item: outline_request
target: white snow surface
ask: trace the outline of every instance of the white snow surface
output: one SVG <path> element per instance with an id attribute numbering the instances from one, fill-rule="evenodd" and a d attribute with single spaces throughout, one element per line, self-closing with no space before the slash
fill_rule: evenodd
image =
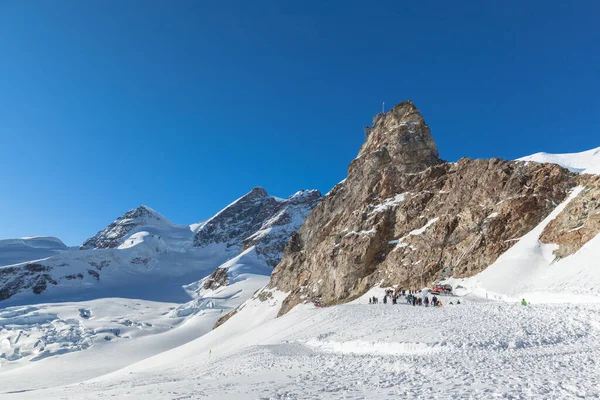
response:
<path id="1" fill-rule="evenodd" d="M 267 284 L 272 270 L 256 252 L 255 247 L 251 247 L 237 256 L 218 267 L 227 271 L 228 279 L 228 285 L 213 289 L 204 289 L 203 285 L 208 277 L 184 286 L 184 289 L 195 299 L 177 307 L 171 311 L 171 315 L 178 317 L 201 313 L 207 309 L 219 309 L 222 315 L 224 310 L 228 312 L 237 307 L 247 300 L 258 290 Z"/>
<path id="2" fill-rule="evenodd" d="M 128 212 L 86 242 L 82 248 L 68 248 L 57 239 L 36 237 L 0 242 L 0 256 L 15 243 L 29 251 L 18 264 L 0 267 L 0 368 L 0 382 L 12 382 L 10 387 L 27 387 L 35 389 L 53 385 L 74 383 L 106 374 L 159 353 L 182 345 L 211 331 L 217 320 L 239 306 L 267 284 L 273 268 L 258 250 L 258 245 L 268 246 L 272 257 L 302 223 L 310 210 L 303 202 L 305 198 L 314 200 L 314 191 L 300 191 L 283 201 L 288 207 L 267 218 L 263 229 L 253 238 L 256 244 L 239 253 L 223 242 L 209 243 L 201 247 L 194 246 L 194 236 L 200 225 L 176 225 L 145 205 Z M 204 284 L 216 267 L 227 272 L 227 285 L 205 290 Z M 48 257 L 33 263 L 30 248 L 57 250 Z M 69 365 L 80 365 L 77 370 L 71 371 Z M 20 288 L 14 295 L 10 291 L 16 287 Z"/>
<path id="3" fill-rule="evenodd" d="M 557 154 L 553 154 L 541 152 L 528 156 L 517 159 L 520 161 L 531 161 L 541 163 L 551 163 L 560 165 L 568 169 L 573 172 L 579 173 L 596 174 L 600 174 L 600 147 L 590 150 L 577 153 Z"/>
<path id="4" fill-rule="evenodd" d="M 101 360 L 90 367 L 72 374 L 65 373 L 66 382 L 75 379 L 86 379 L 116 370 L 131 363 L 183 344 L 210 331 L 218 319 L 234 309 L 252 296 L 255 292 L 268 283 L 271 268 L 256 253 L 253 247 L 218 267 L 226 269 L 229 279 L 228 285 L 214 290 L 204 290 L 201 285 L 206 278 L 198 282 L 190 284 L 192 274 L 184 274 L 180 277 L 165 275 L 163 271 L 151 277 L 136 277 L 134 282 L 126 282 L 120 287 L 117 282 L 127 277 L 117 272 L 106 277 L 108 283 L 89 294 L 100 298 L 85 301 L 45 304 L 25 304 L 31 297 L 17 296 L 18 305 L 0 309 L 0 381 L 21 369 L 44 375 L 35 386 L 42 387 L 55 379 L 46 364 L 57 365 L 57 374 L 63 374 L 64 365 L 71 362 L 87 364 L 87 358 L 101 352 Z M 64 288 L 55 288 L 56 295 L 76 299 L 83 296 Z M 204 271 L 195 271 L 207 277 L 214 269 L 215 265 L 208 266 L 220 257 L 204 260 L 207 267 Z M 172 297 L 180 298 L 187 302 L 174 303 L 164 300 Z M 23 382 L 14 377 L 14 383 L 26 384 L 28 375 L 23 375 Z M 122 298 L 111 298 L 110 294 L 122 294 Z M 41 297 L 55 299 L 50 286 L 50 295 Z M 157 301 L 139 299 L 163 299 Z"/>
<path id="5" fill-rule="evenodd" d="M 322 309 L 302 304 L 280 318 L 274 319 L 285 293 L 274 292 L 268 301 L 250 300 L 224 325 L 189 343 L 128 366 L 113 373 L 62 387 L 69 372 L 78 373 L 79 365 L 72 363 L 61 364 L 63 375 L 41 390 L 33 390 L 37 384 L 33 374 L 25 370 L 7 374 L 0 382 L 0 394 L 7 399 L 86 399 L 109 398 L 161 399 L 349 399 L 414 398 L 448 399 L 541 398 L 547 399 L 592 398 L 600 396 L 599 364 L 600 304 L 547 304 L 524 306 L 512 303 L 479 301 L 470 297 L 462 298 L 462 304 L 435 308 L 415 307 L 404 304 L 370 305 L 361 300 L 349 304 Z M 93 365 L 103 355 L 89 352 L 86 362 Z M 56 370 L 50 358 L 38 362 L 47 364 L 48 371 Z"/>
<path id="6" fill-rule="evenodd" d="M 215 320 L 220 316 L 220 310 L 212 311 L 212 315 L 201 316 L 194 318 L 172 317 L 170 313 L 178 304 L 119 298 L 105 298 L 83 302 L 46 304 L 12 307 L 0 310 L 0 388 L 10 382 L 10 388 L 40 388 L 54 385 L 58 382 L 71 383 L 82 381 L 111 372 L 143 359 L 186 343 L 211 330 Z"/>
<path id="7" fill-rule="evenodd" d="M 62 251 L 67 250 L 67 246 L 59 239 L 55 237 L 39 236 L 34 236 L 30 237 L 25 237 L 18 239 L 10 239 L 0 240 L 0 266 L 12 265 L 26 261 L 40 260 L 57 254 Z"/>
<path id="8" fill-rule="evenodd" d="M 376 205 L 371 211 L 371 213 L 378 213 L 383 212 L 389 208 L 392 208 L 403 202 L 406 197 L 407 193 L 400 193 L 402 194 L 398 194 L 393 197 L 386 199 L 380 204 Z"/>

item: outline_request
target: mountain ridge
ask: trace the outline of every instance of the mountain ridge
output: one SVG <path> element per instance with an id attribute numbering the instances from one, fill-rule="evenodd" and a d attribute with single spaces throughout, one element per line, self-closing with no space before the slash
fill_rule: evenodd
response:
<path id="1" fill-rule="evenodd" d="M 38 294 L 47 301 L 56 299 L 100 296 L 139 296 L 151 300 L 188 301 L 191 297 L 184 287 L 208 276 L 222 264 L 248 249 L 255 247 L 255 256 L 243 258 L 256 266 L 256 273 L 263 275 L 277 263 L 283 254 L 283 248 L 288 240 L 321 197 L 319 191 L 300 191 L 285 199 L 279 199 L 269 195 L 263 188 L 257 187 L 227 206 L 213 217 L 192 230 L 192 225 L 176 225 L 151 208 L 143 205 L 128 211 L 83 243 L 79 248 L 70 248 L 39 261 L 20 260 L 9 268 L 0 266 L 0 301 L 38 301 Z M 239 225 L 223 226 L 218 235 L 205 229 L 213 222 L 218 221 L 224 216 L 236 215 Z M 208 239 L 203 244 L 194 239 L 200 236 Z M 262 262 L 267 268 L 258 267 Z M 243 221 L 242 214 L 249 219 Z"/>
<path id="2" fill-rule="evenodd" d="M 374 118 L 373 126 L 366 128 L 367 137 L 357 156 L 349 165 L 347 178 L 333 188 L 314 209 L 287 247 L 284 257 L 274 270 L 268 288 L 289 293 L 280 310 L 281 316 L 297 304 L 313 300 L 333 304 L 350 301 L 377 285 L 417 289 L 451 276 L 456 278 L 473 276 L 484 270 L 523 236 L 537 225 L 581 183 L 589 187 L 581 193 L 583 204 L 594 203 L 595 182 L 558 165 L 519 161 L 462 159 L 455 163 L 442 162 L 424 119 L 412 102 L 407 101 Z M 596 225 L 590 225 L 584 240 L 562 243 L 571 252 L 576 251 L 600 230 Z M 572 229 L 572 223 L 564 223 L 558 230 L 557 236 L 565 237 L 565 229 Z"/>

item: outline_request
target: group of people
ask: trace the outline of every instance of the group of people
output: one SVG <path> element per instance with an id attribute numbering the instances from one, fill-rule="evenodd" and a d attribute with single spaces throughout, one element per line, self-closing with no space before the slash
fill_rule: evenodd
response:
<path id="1" fill-rule="evenodd" d="M 387 289 L 383 298 L 383 303 L 387 304 L 389 300 L 393 304 L 397 304 L 399 298 L 404 297 L 405 301 L 410 305 L 417 306 L 421 306 L 430 307 L 428 306 L 437 307 L 442 306 L 442 302 L 434 294 L 430 301 L 430 299 L 428 295 L 423 296 L 421 291 L 390 289 Z M 379 299 L 374 296 L 369 298 L 369 304 L 379 304 Z M 455 304 L 461 304 L 459 299 Z M 454 304 L 451 300 L 448 304 L 452 305 Z"/>

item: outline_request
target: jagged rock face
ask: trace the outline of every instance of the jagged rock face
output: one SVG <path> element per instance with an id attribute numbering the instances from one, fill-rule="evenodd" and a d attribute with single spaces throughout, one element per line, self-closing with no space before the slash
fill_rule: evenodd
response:
<path id="1" fill-rule="evenodd" d="M 584 187 L 583 191 L 567 205 L 565 209 L 552 221 L 547 225 L 540 237 L 541 243 L 552 244 L 557 244 L 558 248 L 553 252 L 557 258 L 563 258 L 575 253 L 586 243 L 595 237 L 600 231 L 600 176 L 594 175 L 582 175 L 577 177 L 577 183 Z"/>
<path id="2" fill-rule="evenodd" d="M 555 165 L 503 161 L 498 159 L 484 160 L 463 159 L 456 163 L 444 163 L 439 158 L 428 128 L 412 103 L 405 101 L 383 116 L 377 117 L 358 158 L 351 163 L 347 179 L 335 187 L 311 213 L 302 227 L 286 247 L 286 254 L 272 275 L 270 286 L 290 293 L 281 310 L 282 314 L 301 301 L 318 298 L 329 305 L 350 300 L 377 284 L 389 285 L 396 284 L 408 289 L 430 284 L 442 275 L 471 276 L 491 264 L 519 238 L 541 222 L 575 185 L 574 173 Z"/>
<path id="3" fill-rule="evenodd" d="M 204 224 L 198 231 L 194 238 L 194 246 L 199 247 L 203 247 L 213 243 L 226 243 L 228 247 L 237 246 L 241 251 L 243 240 L 255 232 L 259 230 L 262 225 L 269 217 L 273 215 L 274 210 L 278 207 L 279 203 L 274 197 L 268 195 L 264 188 L 256 187 L 250 192 L 223 210 Z"/>
<path id="4" fill-rule="evenodd" d="M 373 159 L 373 163 L 380 163 L 393 162 L 402 172 L 420 172 L 428 167 L 444 162 L 439 157 L 437 147 L 430 133 L 430 129 L 417 109 L 411 101 L 406 101 L 397 105 L 387 113 L 378 114 L 374 119 L 372 127 L 366 128 L 367 138 L 359 153 L 358 158 L 368 157 Z"/>
<path id="5" fill-rule="evenodd" d="M 285 245 L 294 232 L 300 227 L 312 209 L 321 200 L 321 194 L 315 190 L 300 191 L 286 199 L 278 199 L 269 195 L 263 188 L 254 188 L 251 192 L 236 201 L 222 211 L 199 228 L 194 238 L 194 246 L 201 247 L 216 243 L 223 243 L 234 252 L 238 253 L 252 246 L 256 246 L 256 250 L 266 261 L 270 265 L 275 266 L 282 258 Z"/>
<path id="6" fill-rule="evenodd" d="M 157 213 L 145 206 L 141 206 L 137 208 L 129 211 L 117 219 L 106 228 L 84 242 L 79 248 L 83 250 L 92 249 L 102 249 L 118 247 L 121 243 L 121 239 L 127 236 L 135 227 L 154 221 L 161 221 L 161 217 Z"/>
<path id="7" fill-rule="evenodd" d="M 259 230 L 244 240 L 244 250 L 256 245 L 256 252 L 265 259 L 268 265 L 275 267 L 279 262 L 283 256 L 284 248 L 291 237 L 301 226 L 312 210 L 319 202 L 322 196 L 317 190 L 310 190 L 306 191 L 301 191 L 291 196 L 280 204 L 274 211 L 274 215 L 263 223 Z"/>
<path id="8" fill-rule="evenodd" d="M 8 299 L 20 291 L 29 289 L 36 294 L 42 293 L 46 289 L 48 284 L 57 285 L 57 283 L 49 273 L 53 268 L 35 263 L 28 263 L 21 268 L 15 267 L 8 267 L 0 269 L 0 301 Z"/>
<path id="9" fill-rule="evenodd" d="M 228 276 L 226 268 L 216 268 L 211 275 L 208 276 L 204 282 L 202 287 L 206 290 L 213 290 L 223 286 L 227 286 L 228 282 Z"/>
<path id="10" fill-rule="evenodd" d="M 56 264 L 48 260 L 44 260 L 44 264 L 36 263 L 24 263 L 19 265 L 0 268 L 0 301 L 6 300 L 17 294 L 30 291 L 35 294 L 39 294 L 47 290 L 50 286 L 73 285 L 73 282 L 89 282 L 89 279 L 100 280 L 100 274 L 93 269 L 87 269 L 88 278 L 82 273 L 67 273 L 69 265 L 65 263 Z M 90 262 L 87 265 L 96 269 L 99 271 L 103 268 L 109 266 L 110 262 L 106 260 L 100 263 Z"/>

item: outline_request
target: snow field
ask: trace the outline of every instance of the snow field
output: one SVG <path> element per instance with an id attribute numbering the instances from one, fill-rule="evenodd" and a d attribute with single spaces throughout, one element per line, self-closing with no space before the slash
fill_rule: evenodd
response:
<path id="1" fill-rule="evenodd" d="M 188 294 L 196 299 L 180 304 L 120 298 L 109 298 L 80 302 L 8 307 L 0 311 L 0 375 L 0 393 L 23 389 L 32 390 L 52 385 L 73 383 L 103 375 L 191 341 L 211 331 L 217 320 L 247 300 L 259 289 L 267 284 L 269 267 L 259 258 L 253 247 L 220 266 L 228 271 L 229 285 L 212 290 L 202 289 L 202 280 L 186 287 Z M 73 366 L 84 362 L 87 367 L 69 372 Z"/>
<path id="2" fill-rule="evenodd" d="M 543 152 L 520 158 L 519 161 L 531 161 L 541 163 L 552 163 L 560 165 L 576 173 L 600 174 L 600 147 L 597 148 L 577 153 L 557 154 L 552 154 Z"/>
<path id="3" fill-rule="evenodd" d="M 300 306 L 281 318 L 268 320 L 274 316 L 268 303 L 256 304 L 256 309 L 248 313 L 241 311 L 231 319 L 233 332 L 222 327 L 188 344 L 107 376 L 72 386 L 18 394 L 19 398 L 54 398 L 60 394 L 65 398 L 86 399 L 128 395 L 133 398 L 171 399 L 178 398 L 236 399 L 361 399 L 403 397 L 442 399 L 459 398 L 534 398 L 557 399 L 600 396 L 600 344 L 597 340 L 600 324 L 600 305 L 537 305 L 525 307 L 516 304 L 474 301 L 467 297 L 463 304 L 432 308 L 404 305 L 386 305 L 350 304 L 323 309 L 310 306 Z M 264 322 L 243 332 L 243 325 L 250 324 L 259 309 Z"/>

